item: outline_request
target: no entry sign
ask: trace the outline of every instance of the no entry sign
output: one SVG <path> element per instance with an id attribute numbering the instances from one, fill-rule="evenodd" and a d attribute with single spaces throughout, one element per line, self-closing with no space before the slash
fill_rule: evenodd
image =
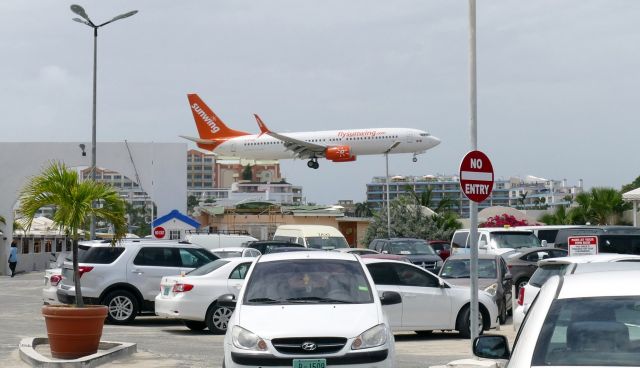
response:
<path id="1" fill-rule="evenodd" d="M 568 250 L 570 256 L 579 255 L 589 255 L 598 254 L 598 236 L 576 236 L 574 237 L 568 237 Z"/>
<path id="2" fill-rule="evenodd" d="M 488 198 L 492 191 L 494 182 L 494 174 L 491 162 L 487 156 L 482 151 L 471 151 L 465 155 L 460 165 L 460 183 L 462 191 L 469 200 L 476 202 L 481 202 Z"/>
<path id="3" fill-rule="evenodd" d="M 154 237 L 157 238 L 161 239 L 165 237 L 166 232 L 164 228 L 160 226 L 156 227 L 155 226 L 153 233 L 154 231 Z"/>

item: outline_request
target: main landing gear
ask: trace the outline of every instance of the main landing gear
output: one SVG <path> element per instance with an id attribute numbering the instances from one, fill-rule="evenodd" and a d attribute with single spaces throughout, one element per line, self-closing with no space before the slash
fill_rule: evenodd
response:
<path id="1" fill-rule="evenodd" d="M 319 163 L 317 162 L 317 158 L 313 157 L 315 158 L 311 158 L 307 163 L 308 168 L 317 169 L 319 168 Z"/>

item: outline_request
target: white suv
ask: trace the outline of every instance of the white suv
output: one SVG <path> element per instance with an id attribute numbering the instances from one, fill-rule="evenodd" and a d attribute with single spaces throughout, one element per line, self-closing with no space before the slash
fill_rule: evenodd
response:
<path id="1" fill-rule="evenodd" d="M 126 239 L 113 246 L 108 242 L 86 242 L 79 245 L 78 259 L 83 299 L 87 304 L 102 304 L 109 307 L 107 318 L 110 323 L 120 324 L 131 322 L 142 311 L 153 312 L 155 298 L 158 292 L 162 276 L 177 275 L 187 272 L 219 258 L 202 247 L 186 243 L 140 239 Z M 68 257 L 62 266 L 62 280 L 57 291 L 58 301 L 69 304 L 75 303 L 75 290 L 73 278 L 73 264 Z"/>

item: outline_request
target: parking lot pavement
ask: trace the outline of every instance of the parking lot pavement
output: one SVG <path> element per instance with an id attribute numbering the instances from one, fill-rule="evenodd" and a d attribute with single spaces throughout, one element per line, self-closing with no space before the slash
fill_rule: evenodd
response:
<path id="1" fill-rule="evenodd" d="M 102 340 L 137 343 L 138 352 L 131 357 L 111 362 L 109 366 L 126 368 L 133 367 L 221 367 L 223 336 L 191 331 L 178 322 L 159 318 L 154 316 L 144 316 L 136 319 L 132 325 L 124 326 L 105 325 Z M 2 366 L 27 367 L 28 365 L 20 361 L 17 349 L 18 342 L 25 337 L 44 337 L 46 333 L 44 319 L 41 314 L 41 289 L 44 283 L 43 272 L 20 273 L 13 278 L 0 276 L 0 342 L 0 360 Z M 470 357 L 470 341 L 458 338 L 456 333 L 447 332 L 443 333 L 437 332 L 425 337 L 409 333 L 396 334 L 397 366 L 403 368 L 424 368 L 433 365 L 445 364 L 453 360 Z M 506 335 L 512 344 L 515 334 L 511 325 L 502 325 L 501 330 L 489 332 Z"/>

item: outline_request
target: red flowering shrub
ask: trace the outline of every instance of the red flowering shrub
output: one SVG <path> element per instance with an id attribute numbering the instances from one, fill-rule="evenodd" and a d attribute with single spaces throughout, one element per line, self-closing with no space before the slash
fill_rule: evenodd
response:
<path id="1" fill-rule="evenodd" d="M 525 220 L 519 220 L 515 217 L 511 215 L 505 214 L 497 215 L 493 217 L 489 217 L 486 222 L 480 224 L 479 227 L 502 227 L 509 226 L 507 227 L 521 226 L 525 226 L 530 224 Z"/>

